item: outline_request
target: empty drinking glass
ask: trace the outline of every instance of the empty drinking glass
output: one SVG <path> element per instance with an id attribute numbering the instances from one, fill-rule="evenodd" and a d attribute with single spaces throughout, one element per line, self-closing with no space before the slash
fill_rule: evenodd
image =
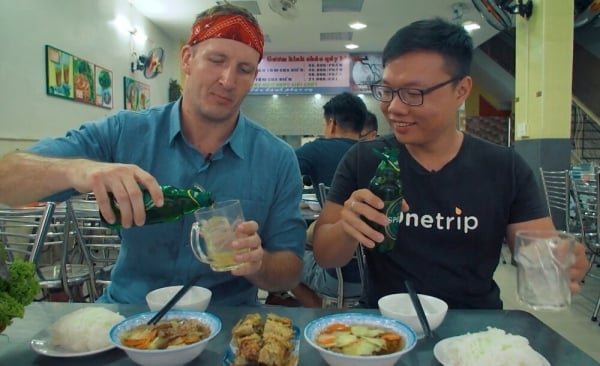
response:
<path id="1" fill-rule="evenodd" d="M 571 300 L 569 269 L 574 262 L 574 248 L 576 240 L 573 235 L 559 231 L 528 230 L 516 232 L 515 251 L 515 260 L 517 264 L 517 298 L 523 303 L 536 310 L 550 310 L 555 311 L 564 309 L 570 305 Z"/>

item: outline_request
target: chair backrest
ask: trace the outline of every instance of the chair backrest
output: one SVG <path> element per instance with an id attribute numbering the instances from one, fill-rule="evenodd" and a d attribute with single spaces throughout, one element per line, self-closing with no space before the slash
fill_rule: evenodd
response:
<path id="1" fill-rule="evenodd" d="M 357 304 L 360 299 L 360 296 L 351 297 L 344 294 L 344 281 L 342 267 L 335 267 L 336 275 L 338 280 L 337 295 L 335 299 L 324 295 L 325 300 L 324 305 L 326 306 L 333 303 L 338 309 L 343 308 L 346 304 L 353 305 Z M 366 285 L 366 263 L 364 259 L 364 253 L 362 245 L 359 244 L 353 257 L 348 265 L 354 265 L 358 266 L 359 273 L 360 275 L 361 285 L 364 289 Z M 321 182 L 322 183 L 318 183 L 319 199 L 321 207 L 324 207 L 330 187 Z"/>
<path id="2" fill-rule="evenodd" d="M 571 172 L 571 186 L 578 227 L 582 241 L 593 254 L 600 254 L 599 232 L 600 224 L 599 206 L 598 203 L 600 199 L 600 192 L 598 188 L 598 173 L 588 172 Z"/>
<path id="3" fill-rule="evenodd" d="M 119 235 L 118 230 L 109 228 L 103 225 L 101 221 L 97 203 L 93 195 L 88 194 L 70 198 L 67 202 L 67 209 L 69 212 L 72 225 L 72 230 L 75 240 L 82 246 L 83 261 L 90 264 L 90 274 L 95 287 L 105 287 L 110 281 L 110 272 L 119 254 L 121 243 L 121 239 Z"/>
<path id="4" fill-rule="evenodd" d="M 319 198 L 319 202 L 322 208 L 323 207 L 324 207 L 326 201 L 327 195 L 330 189 L 330 187 L 321 182 L 322 183 L 318 183 Z"/>
<path id="5" fill-rule="evenodd" d="M 44 244 L 52 223 L 52 219 L 56 205 L 52 202 L 35 207 L 15 208 L 4 208 L 0 209 L 0 243 L 4 246 L 7 256 L 6 260 L 9 265 L 16 258 L 20 258 L 31 262 L 37 264 L 43 249 Z"/>
<path id="6" fill-rule="evenodd" d="M 569 170 L 551 171 L 545 170 L 541 166 L 539 169 L 542 183 L 547 204 L 550 215 L 556 227 L 563 230 L 571 231 L 570 216 L 570 183 Z"/>
<path id="7" fill-rule="evenodd" d="M 72 233 L 72 220 L 69 215 L 68 205 L 57 205 L 51 201 L 42 205 L 23 208 L 0 208 L 0 240 L 6 249 L 8 263 L 18 256 L 35 264 L 40 285 L 45 298 L 51 295 L 52 290 L 63 290 L 69 301 L 76 301 L 84 297 L 83 291 L 75 294 L 72 290 L 81 285 L 88 284 L 88 294 L 92 300 L 97 297 L 91 286 L 90 275 L 88 270 L 90 261 L 83 264 L 79 259 L 86 250 L 78 245 Z"/>

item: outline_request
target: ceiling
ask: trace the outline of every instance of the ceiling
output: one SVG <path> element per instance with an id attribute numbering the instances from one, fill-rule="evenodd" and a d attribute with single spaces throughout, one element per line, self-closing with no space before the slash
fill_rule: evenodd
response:
<path id="1" fill-rule="evenodd" d="M 292 18 L 281 16 L 269 8 L 269 1 L 279 3 L 286 0 L 256 0 L 254 1 L 228 1 L 248 8 L 255 14 L 266 36 L 265 53 L 320 52 L 336 53 L 341 52 L 381 52 L 386 42 L 397 29 L 413 21 L 433 17 L 441 17 L 452 21 L 463 22 L 468 20 L 478 22 L 482 28 L 471 33 L 476 47 L 498 32 L 486 23 L 469 0 L 462 2 L 454 0 L 296 0 L 295 9 L 289 9 L 285 14 L 297 14 Z M 142 14 L 171 37 L 178 40 L 187 40 L 191 26 L 197 14 L 221 1 L 211 0 L 130 0 L 131 4 Z M 358 31 L 350 29 L 348 23 L 359 21 L 367 24 L 367 28 Z M 347 50 L 344 45 L 351 42 L 360 46 L 354 50 Z M 324 37 L 330 40 L 320 40 Z"/>

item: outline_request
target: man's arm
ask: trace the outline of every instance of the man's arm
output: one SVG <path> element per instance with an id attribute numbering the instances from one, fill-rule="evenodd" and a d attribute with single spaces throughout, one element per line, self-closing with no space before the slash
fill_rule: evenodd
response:
<path id="1" fill-rule="evenodd" d="M 0 202 L 6 204 L 13 206 L 37 201 L 43 198 L 59 192 L 64 191 L 73 187 L 68 180 L 76 166 L 76 159 L 67 159 L 46 157 L 34 154 L 22 152 L 14 152 L 6 155 L 0 159 Z"/>
<path id="2" fill-rule="evenodd" d="M 289 251 L 265 252 L 263 253 L 261 269 L 255 273 L 245 277 L 256 286 L 267 291 L 279 291 L 286 290 L 293 288 L 299 284 L 302 267 L 302 260 L 293 253 Z"/>
<path id="3" fill-rule="evenodd" d="M 134 165 L 128 164 L 106 163 L 77 158 L 56 158 L 21 152 L 15 152 L 7 155 L 0 160 L 0 202 L 10 205 L 17 205 L 37 201 L 53 194 L 72 189 L 82 193 L 94 192 L 100 211 L 108 222 L 114 222 L 115 217 L 109 202 L 108 192 L 112 192 L 120 207 L 123 227 L 129 227 L 133 224 L 143 225 L 145 218 L 145 212 L 140 185 L 147 188 L 157 206 L 162 206 L 163 198 L 162 192 L 155 178 L 145 171 Z"/>

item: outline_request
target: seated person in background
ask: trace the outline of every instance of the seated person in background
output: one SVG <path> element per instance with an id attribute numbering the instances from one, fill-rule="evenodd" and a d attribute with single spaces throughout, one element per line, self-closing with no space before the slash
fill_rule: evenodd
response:
<path id="1" fill-rule="evenodd" d="M 438 18 L 414 22 L 396 32 L 388 42 L 382 53 L 383 79 L 372 90 L 394 134 L 355 144 L 339 164 L 326 203 L 314 228 L 314 256 L 318 264 L 326 268 L 344 266 L 354 254 L 358 243 L 364 246 L 368 271 L 367 275 L 366 306 L 376 308 L 378 299 L 387 294 L 407 292 L 403 281 L 412 280 L 418 293 L 428 294 L 445 300 L 451 308 L 502 308 L 500 290 L 493 278 L 505 237 L 512 250 L 516 231 L 526 229 L 554 230 L 554 226 L 532 170 L 513 148 L 497 145 L 459 131 L 456 127 L 456 113 L 467 97 L 472 87 L 472 80 L 469 75 L 472 56 L 472 40 L 464 28 Z M 385 204 L 367 188 L 380 160 L 372 151 L 387 146 L 399 149 L 398 161 L 403 187 L 403 207 L 396 220 L 391 224 L 387 216 L 379 211 Z M 364 218 L 382 225 L 395 225 L 391 230 L 397 232 L 395 247 L 390 252 L 380 253 L 372 249 L 385 237 L 366 223 Z M 571 267 L 571 290 L 576 291 L 587 267 L 584 246 L 577 243 L 575 264 Z"/>
<path id="2" fill-rule="evenodd" d="M 301 198 L 301 176 L 293 149 L 259 125 L 240 113 L 240 104 L 252 87 L 263 52 L 264 36 L 254 16 L 246 10 L 226 3 L 206 10 L 197 17 L 189 40 L 180 53 L 181 66 L 186 78 L 183 97 L 172 103 L 151 108 L 142 113 L 123 111 L 96 122 L 83 124 L 79 130 L 70 130 L 64 138 L 40 140 L 26 152 L 11 153 L 0 160 L 0 202 L 13 205 L 40 200 L 64 201 L 74 194 L 93 192 L 103 216 L 112 223 L 115 219 L 107 193 L 111 192 L 116 198 L 122 213 L 121 250 L 112 273 L 112 281 L 98 302 L 145 304 L 145 295 L 155 288 L 183 284 L 200 275 L 196 284 L 213 290 L 212 303 L 222 305 L 256 304 L 258 288 L 277 291 L 296 287 L 300 277 L 304 248 L 306 225 L 298 209 Z M 213 272 L 208 265 L 197 260 L 190 248 L 189 237 L 194 215 L 187 215 L 175 222 L 144 226 L 145 214 L 140 185 L 148 190 L 157 206 L 163 206 L 163 197 L 160 185 L 191 187 L 196 183 L 212 192 L 216 200 L 240 199 L 247 221 L 239 225 L 235 247 L 249 249 L 235 259 L 245 265 L 230 272 Z"/>
<path id="3" fill-rule="evenodd" d="M 376 115 L 370 111 L 367 111 L 367 116 L 365 120 L 363 128 L 359 136 L 359 140 L 362 141 L 375 139 L 378 135 L 378 123 Z"/>
<path id="4" fill-rule="evenodd" d="M 302 175 L 309 175 L 320 201 L 320 197 L 317 187 L 320 182 L 330 187 L 337 166 L 342 157 L 358 140 L 363 127 L 367 112 L 366 106 L 360 97 L 350 93 L 346 92 L 333 96 L 323 107 L 323 136 L 304 144 L 295 150 Z"/>
<path id="5" fill-rule="evenodd" d="M 296 153 L 302 174 L 310 176 L 313 183 L 313 187 L 317 188 L 319 183 L 330 185 L 337 166 L 346 151 L 356 143 L 362 130 L 367 111 L 366 106 L 360 97 L 350 93 L 344 92 L 333 97 L 323 106 L 324 130 L 324 136 L 307 143 L 297 149 Z M 318 294 L 322 293 L 331 296 L 337 296 L 337 277 L 334 269 L 326 270 L 315 264 L 312 251 L 306 250 L 304 257 L 304 266 L 301 284 L 291 291 L 302 306 L 309 307 L 321 307 L 322 301 Z M 362 291 L 359 273 L 355 262 L 343 269 L 344 280 L 346 292 L 349 296 L 358 296 Z M 268 303 L 282 303 L 274 298 L 275 294 L 271 294 Z M 319 199 L 320 193 L 316 190 Z"/>

